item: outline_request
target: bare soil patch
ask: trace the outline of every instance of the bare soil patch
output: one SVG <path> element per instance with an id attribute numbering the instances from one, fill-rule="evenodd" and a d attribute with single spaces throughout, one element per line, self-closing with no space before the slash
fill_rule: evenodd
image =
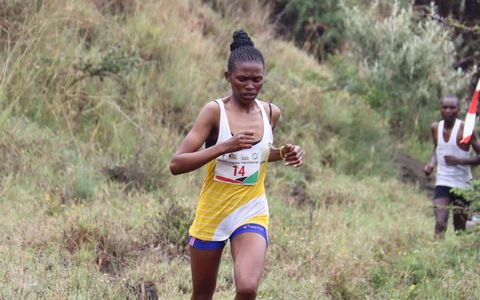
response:
<path id="1" fill-rule="evenodd" d="M 435 180 L 435 176 L 433 174 L 427 177 L 423 171 L 424 166 L 425 164 L 407 155 L 402 153 L 398 153 L 395 158 L 395 164 L 399 167 L 402 177 L 402 181 L 419 186 L 420 189 L 426 192 L 429 197 L 433 197 L 433 192 Z"/>

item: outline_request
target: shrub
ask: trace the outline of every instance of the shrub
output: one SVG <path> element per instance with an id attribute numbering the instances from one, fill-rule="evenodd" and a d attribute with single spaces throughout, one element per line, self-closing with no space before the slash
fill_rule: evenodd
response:
<path id="1" fill-rule="evenodd" d="M 343 24 L 344 16 L 338 1 L 333 0 L 321 1 L 310 0 L 305 1 L 271 0 L 274 8 L 273 17 L 278 21 L 277 30 L 280 34 L 294 39 L 297 45 L 313 54 L 320 60 L 325 59 L 327 54 L 332 52 L 339 47 L 342 42 L 343 38 L 344 25 Z"/>
<path id="2" fill-rule="evenodd" d="M 173 255 L 185 254 L 187 250 L 187 244 L 188 232 L 190 224 L 193 218 L 191 210 L 175 204 L 170 204 L 165 210 L 160 212 L 145 223 L 145 225 L 140 234 L 145 239 L 147 244 L 154 247 L 161 247 L 164 254 Z"/>
<path id="3" fill-rule="evenodd" d="M 453 189 L 453 192 L 458 195 L 463 197 L 469 201 L 471 202 L 470 208 L 473 210 L 480 210 L 480 180 L 473 180 L 471 186 L 468 188 L 457 188 Z"/>
<path id="4" fill-rule="evenodd" d="M 337 65 L 337 71 L 342 74 L 339 78 L 340 84 L 352 92 L 362 95 L 373 108 L 381 112 L 388 120 L 392 129 L 396 131 L 397 135 L 407 136 L 412 133 L 421 133 L 425 138 L 433 118 L 432 111 L 437 112 L 438 102 L 443 94 L 456 94 L 462 98 L 468 91 L 468 81 L 465 73 L 452 67 L 456 55 L 453 42 L 450 40 L 449 31 L 432 19 L 417 20 L 411 5 L 404 8 L 396 1 L 391 7 L 391 11 L 386 13 L 377 0 L 373 5 L 363 10 L 356 6 L 349 8 L 343 5 L 346 15 L 351 16 L 345 20 L 346 34 L 350 43 L 350 59 Z M 354 68 L 347 66 L 353 62 Z M 347 72 L 342 69 L 348 67 Z"/>

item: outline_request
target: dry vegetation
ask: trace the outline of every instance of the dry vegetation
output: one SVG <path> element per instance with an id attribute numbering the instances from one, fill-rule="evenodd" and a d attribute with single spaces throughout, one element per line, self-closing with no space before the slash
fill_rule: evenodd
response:
<path id="1" fill-rule="evenodd" d="M 242 27 L 249 31 L 267 59 L 267 83 L 261 97 L 280 105 L 283 115 L 276 142 L 296 141 L 304 147 L 306 165 L 300 169 L 287 169 L 279 165 L 270 166 L 267 186 L 272 215 L 271 240 L 265 274 L 259 293 L 260 299 L 379 299 L 434 298 L 473 299 L 480 297 L 476 264 L 478 245 L 474 235 L 459 237 L 449 236 L 442 244 L 431 240 L 432 218 L 427 197 L 417 190 L 396 180 L 391 161 L 391 141 L 382 119 L 363 102 L 337 90 L 328 66 L 320 65 L 290 43 L 274 39 L 264 10 L 258 9 L 260 1 L 241 1 L 239 7 L 217 0 L 222 14 L 213 11 L 209 5 L 187 0 L 105 1 L 46 0 L 27 5 L 15 0 L 2 0 L 0 11 L 0 209 L 3 215 L 0 228 L 0 299 L 156 299 L 188 299 L 191 290 L 186 238 L 203 174 L 202 170 L 176 177 L 170 176 L 167 166 L 170 157 L 204 103 L 229 91 L 222 77 L 232 30 Z M 218 280 L 218 299 L 229 299 L 234 295 L 230 256 L 227 249 Z"/>

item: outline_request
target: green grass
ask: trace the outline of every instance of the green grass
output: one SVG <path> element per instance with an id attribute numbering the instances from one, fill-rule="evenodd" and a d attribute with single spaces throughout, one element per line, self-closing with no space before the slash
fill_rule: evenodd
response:
<path id="1" fill-rule="evenodd" d="M 0 299 L 115 299 L 139 296 L 142 284 L 154 283 L 160 299 L 188 299 L 191 292 L 186 233 L 193 215 L 205 170 L 174 177 L 168 171 L 169 160 L 201 108 L 209 100 L 229 94 L 229 88 L 222 78 L 232 31 L 241 27 L 248 30 L 267 59 L 267 81 L 260 98 L 276 103 L 282 110 L 282 119 L 275 138 L 278 145 L 292 141 L 301 144 L 305 152 L 305 165 L 298 169 L 287 169 L 280 164 L 269 166 L 267 184 L 271 212 L 270 245 L 258 299 L 336 299 L 477 298 L 479 277 L 475 264 L 478 248 L 477 233 L 456 238 L 449 230 L 445 241 L 433 241 L 433 217 L 429 201 L 423 193 L 398 181 L 391 157 L 394 145 L 383 120 L 363 102 L 336 88 L 332 71 L 287 42 L 274 39 L 264 11 L 256 9 L 257 2 L 245 6 L 245 14 L 225 1 L 223 17 L 205 4 L 194 5 L 188 1 L 142 1 L 131 11 L 113 13 L 95 8 L 90 1 L 57 0 L 19 10 L 6 10 L 1 16 L 11 30 L 8 44 L 2 39 L 0 47 L 0 211 Z M 227 246 L 218 278 L 217 299 L 232 299 L 234 292 L 231 256 Z"/>

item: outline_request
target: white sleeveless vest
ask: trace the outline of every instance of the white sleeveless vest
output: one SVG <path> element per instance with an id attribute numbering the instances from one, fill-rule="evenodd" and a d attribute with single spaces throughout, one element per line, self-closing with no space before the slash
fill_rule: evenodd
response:
<path id="1" fill-rule="evenodd" d="M 469 158 L 469 151 L 465 151 L 459 148 L 457 144 L 457 137 L 461 122 L 459 119 L 456 119 L 448 142 L 444 141 L 443 133 L 444 125 L 444 120 L 440 121 L 438 125 L 437 136 L 437 145 L 436 150 L 437 166 L 436 181 L 435 185 L 438 185 L 450 187 L 464 187 L 472 178 L 471 172 L 469 166 L 460 165 L 450 166 L 446 164 L 444 157 L 448 155 L 455 156 L 461 158 Z"/>

